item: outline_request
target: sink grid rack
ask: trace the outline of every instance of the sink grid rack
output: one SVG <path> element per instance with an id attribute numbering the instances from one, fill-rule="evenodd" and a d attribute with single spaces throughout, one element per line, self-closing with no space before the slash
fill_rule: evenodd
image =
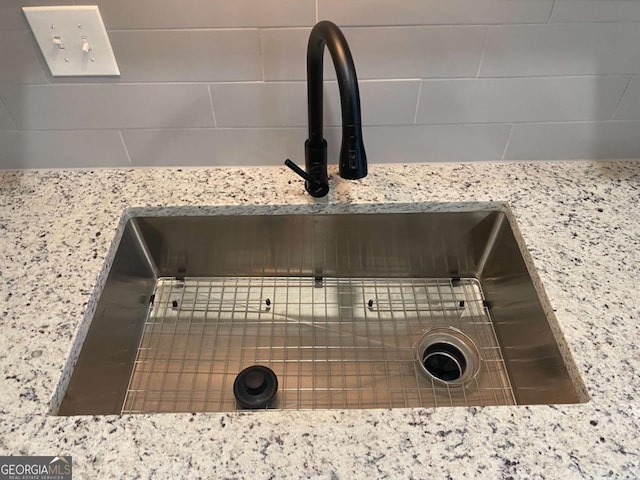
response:
<path id="1" fill-rule="evenodd" d="M 279 390 L 271 409 L 340 409 L 395 408 L 516 404 L 499 344 L 479 282 L 472 278 L 374 278 L 264 277 L 159 278 L 156 284 L 121 413 L 234 411 L 238 409 L 232 387 L 236 375 L 247 366 L 258 364 L 270 367 L 279 377 Z M 440 327 L 455 327 L 472 338 L 482 357 L 480 372 L 464 386 L 453 386 L 434 381 L 420 373 L 415 363 L 414 345 L 425 331 Z"/>

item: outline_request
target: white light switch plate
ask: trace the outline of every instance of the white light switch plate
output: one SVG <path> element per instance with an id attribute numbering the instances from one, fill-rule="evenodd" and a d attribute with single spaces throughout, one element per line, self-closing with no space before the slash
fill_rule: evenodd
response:
<path id="1" fill-rule="evenodd" d="M 53 76 L 119 76 L 120 72 L 103 22 L 97 6 L 49 6 L 45 7 L 23 7 L 24 13 Z"/>

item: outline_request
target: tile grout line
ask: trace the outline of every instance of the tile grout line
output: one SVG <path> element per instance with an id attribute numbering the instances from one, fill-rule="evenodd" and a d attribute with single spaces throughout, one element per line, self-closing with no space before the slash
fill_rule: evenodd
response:
<path id="1" fill-rule="evenodd" d="M 319 21 L 319 0 L 315 0 L 315 23 L 318 23 Z"/>
<path id="2" fill-rule="evenodd" d="M 171 32 L 192 33 L 213 32 L 254 32 L 258 30 L 308 30 L 310 27 L 282 25 L 278 26 L 274 25 L 260 26 L 262 25 L 247 25 L 249 26 L 227 27 L 197 27 L 153 28 L 117 28 L 107 29 L 107 33 L 115 33 L 130 32 L 143 33 L 152 32 L 156 33 Z M 607 22 L 611 23 L 615 22 Z"/>
<path id="3" fill-rule="evenodd" d="M 501 160 L 504 160 L 507 152 L 508 146 L 509 146 L 512 135 L 514 129 L 514 125 L 512 123 L 511 125 L 509 135 L 506 142 L 501 158 Z"/>
<path id="4" fill-rule="evenodd" d="M 622 92 L 621 96 L 618 100 L 616 107 L 610 119 L 608 120 L 615 120 L 624 97 L 635 75 L 631 75 L 628 80 L 626 85 Z"/>
<path id="5" fill-rule="evenodd" d="M 485 37 L 482 51 L 478 67 L 475 78 L 479 78 L 480 74 L 481 68 L 483 64 L 485 53 L 488 43 L 490 31 L 491 26 L 487 26 L 486 29 L 486 33 Z"/>
<path id="6" fill-rule="evenodd" d="M 123 137 L 122 130 L 119 129 L 118 131 L 121 142 L 124 149 L 130 166 L 133 166 L 132 160 L 131 159 L 130 154 L 127 147 Z"/>
<path id="7" fill-rule="evenodd" d="M 476 28 L 490 26 L 500 27 L 505 26 L 545 26 L 549 24 L 551 14 L 547 20 L 526 22 L 492 23 L 485 22 L 473 23 L 430 23 L 374 24 L 356 24 L 346 23 L 340 27 L 361 30 L 382 29 L 410 29 L 415 28 L 434 29 L 455 27 L 464 28 Z M 309 31 L 312 25 L 301 26 L 300 22 L 293 25 L 259 25 L 203 27 L 165 27 L 135 28 L 115 28 L 107 29 L 107 33 L 116 32 L 163 32 L 167 31 L 180 32 L 206 32 L 231 31 L 274 30 L 305 30 Z M 593 20 L 581 22 L 571 21 L 552 22 L 558 25 L 593 24 L 640 24 L 640 20 Z M 6 30 L 18 31 L 23 29 L 11 28 Z M 319 18 L 319 7 L 315 15 Z"/>
<path id="8" fill-rule="evenodd" d="M 550 11 L 549 16 L 546 23 L 548 24 L 551 23 L 551 19 L 557 3 L 557 0 L 554 0 L 552 7 L 552 8 Z"/>
<path id="9" fill-rule="evenodd" d="M 4 102 L 4 101 L 0 96 L 0 108 L 4 109 L 10 121 L 13 128 L 13 130 L 18 130 L 16 122 L 14 120 L 13 116 L 9 110 Z"/>
<path id="10" fill-rule="evenodd" d="M 258 29 L 257 33 L 258 39 L 258 43 L 260 59 L 261 74 L 262 76 L 260 81 L 265 82 L 265 68 L 264 63 L 265 65 L 264 59 L 261 36 L 260 33 L 260 29 Z"/>
<path id="11" fill-rule="evenodd" d="M 30 83 L 16 84 L 20 87 L 29 89 L 36 88 L 77 87 L 94 87 L 115 86 L 119 87 L 142 86 L 150 87 L 165 86 L 188 86 L 213 84 L 217 85 L 236 84 L 254 84 L 271 83 L 275 84 L 302 83 L 306 82 L 305 78 L 282 80 L 278 79 L 274 80 L 253 79 L 247 80 L 181 80 L 153 81 L 147 80 L 141 81 L 113 82 L 98 81 L 82 82 L 78 81 L 49 83 Z M 629 72 L 623 73 L 600 73 L 545 75 L 494 75 L 481 78 L 486 80 L 547 79 L 567 79 L 584 78 L 619 77 L 638 76 L 640 72 Z M 479 78 L 475 76 L 465 76 L 431 77 L 419 78 L 415 76 L 374 78 L 358 78 L 359 83 L 393 83 L 419 81 L 424 82 L 462 81 Z M 325 82 L 337 84 L 337 79 L 325 79 Z"/>
<path id="12" fill-rule="evenodd" d="M 207 89 L 209 97 L 210 105 L 213 121 L 213 127 L 217 129 L 217 121 L 214 108 L 211 90 L 210 85 L 207 85 Z"/>
<path id="13" fill-rule="evenodd" d="M 417 94 L 417 99 L 416 106 L 414 114 L 414 119 L 413 124 L 416 125 L 417 123 L 417 119 L 418 113 L 421 97 L 423 83 L 424 82 L 420 81 L 418 95 Z"/>
<path id="14" fill-rule="evenodd" d="M 423 127 L 474 127 L 504 125 L 516 126 L 525 125 L 552 125 L 593 124 L 629 124 L 640 125 L 640 120 L 627 120 L 611 119 L 609 120 L 579 120 L 511 121 L 476 122 L 423 123 L 415 125 L 409 122 L 401 123 L 363 124 L 362 128 L 403 128 L 416 126 Z M 307 125 L 289 125 L 287 126 L 226 126 L 222 127 L 202 126 L 148 126 L 120 127 L 130 131 L 168 131 L 173 130 L 177 131 L 186 130 L 194 131 L 199 130 L 211 130 L 215 129 L 220 131 L 229 130 L 297 130 L 302 131 L 307 129 Z M 72 128 L 18 128 L 6 131 L 39 132 L 78 132 L 115 130 L 119 127 L 106 128 L 102 127 L 83 128 L 74 127 Z M 325 129 L 334 129 L 341 132 L 341 125 L 325 125 Z"/>

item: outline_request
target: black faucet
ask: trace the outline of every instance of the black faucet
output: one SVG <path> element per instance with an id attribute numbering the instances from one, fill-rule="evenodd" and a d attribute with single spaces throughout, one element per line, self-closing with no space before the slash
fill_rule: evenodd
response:
<path id="1" fill-rule="evenodd" d="M 324 197 L 329 190 L 327 167 L 327 143 L 323 136 L 323 62 L 324 46 L 328 48 L 335 67 L 341 100 L 342 122 L 342 142 L 339 161 L 339 171 L 342 178 L 354 180 L 367 176 L 367 162 L 362 137 L 360 101 L 358 84 L 352 56 L 346 40 L 340 29 L 333 22 L 321 21 L 314 26 L 309 37 L 307 56 L 308 123 L 309 137 L 305 143 L 305 163 L 306 171 L 300 168 L 288 159 L 284 163 L 304 179 L 307 192 L 314 197 Z"/>

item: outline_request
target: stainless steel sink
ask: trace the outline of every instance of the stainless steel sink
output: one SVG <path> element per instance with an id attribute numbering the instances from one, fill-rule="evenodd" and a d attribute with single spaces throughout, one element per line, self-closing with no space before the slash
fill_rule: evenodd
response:
<path id="1" fill-rule="evenodd" d="M 382 408 L 477 405 L 516 405 L 584 402 L 588 400 L 560 334 L 537 276 L 527 264 L 527 255 L 505 205 L 450 205 L 447 212 L 393 213 L 180 216 L 180 210 L 130 218 L 126 224 L 87 335 L 60 405 L 52 408 L 59 415 L 210 411 L 237 410 L 232 388 L 235 376 L 247 366 L 258 364 L 270 367 L 278 376 L 280 388 L 270 408 L 293 409 L 338 408 Z"/>

